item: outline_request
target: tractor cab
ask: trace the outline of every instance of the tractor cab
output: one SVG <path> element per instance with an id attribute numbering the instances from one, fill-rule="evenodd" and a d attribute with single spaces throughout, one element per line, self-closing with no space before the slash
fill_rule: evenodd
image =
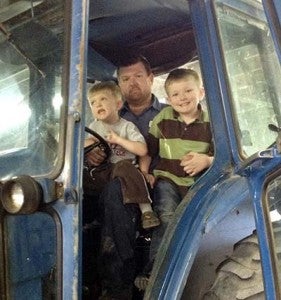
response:
<path id="1" fill-rule="evenodd" d="M 163 84 L 166 74 L 177 67 L 197 68 L 202 77 L 206 95 L 205 104 L 209 113 L 214 142 L 215 155 L 213 164 L 191 188 L 176 211 L 174 220 L 169 226 L 154 266 L 144 299 L 198 299 L 212 297 L 220 299 L 243 299 L 257 295 L 270 299 L 280 299 L 280 239 L 281 113 L 281 71 L 280 67 L 281 51 L 281 5 L 279 0 L 174 0 L 104 1 L 56 0 L 5 0 L 0 3 L 0 191 L 0 299 L 83 299 L 83 208 L 83 173 L 85 128 L 88 124 L 87 90 L 90 84 L 104 80 L 116 80 L 116 63 L 135 53 L 143 55 L 150 61 L 158 88 L 154 92 L 159 98 L 164 97 Z M 223 288 L 226 281 L 229 289 Z"/>

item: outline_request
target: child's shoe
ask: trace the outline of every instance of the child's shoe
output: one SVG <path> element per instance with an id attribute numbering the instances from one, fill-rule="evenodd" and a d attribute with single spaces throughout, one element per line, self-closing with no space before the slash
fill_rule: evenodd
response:
<path id="1" fill-rule="evenodd" d="M 160 225 L 160 221 L 156 215 L 153 211 L 146 211 L 148 212 L 144 212 L 141 217 L 142 225 L 142 226 L 144 229 L 148 229 L 159 226 Z"/>

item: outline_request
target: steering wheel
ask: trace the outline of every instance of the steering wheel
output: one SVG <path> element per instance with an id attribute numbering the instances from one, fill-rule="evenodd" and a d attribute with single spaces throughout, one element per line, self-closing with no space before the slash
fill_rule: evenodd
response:
<path id="1" fill-rule="evenodd" d="M 99 147 L 106 155 L 106 156 L 105 160 L 107 160 L 111 154 L 111 149 L 110 147 L 103 137 L 102 138 L 99 134 L 87 127 L 85 127 L 85 131 L 90 134 L 94 136 L 94 137 L 99 140 L 93 143 L 94 144 L 88 145 L 88 146 L 84 148 L 84 156 L 92 150 L 97 147 Z"/>
<path id="2" fill-rule="evenodd" d="M 279 127 L 273 124 L 269 124 L 268 127 L 270 130 L 276 132 L 278 135 L 275 142 L 269 147 L 274 147 L 272 146 L 276 145 L 278 152 L 281 153 L 281 127 Z"/>

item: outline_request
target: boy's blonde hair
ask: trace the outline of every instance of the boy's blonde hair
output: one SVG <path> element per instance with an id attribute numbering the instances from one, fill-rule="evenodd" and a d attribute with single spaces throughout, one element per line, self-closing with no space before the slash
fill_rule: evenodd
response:
<path id="1" fill-rule="evenodd" d="M 113 81 L 105 81 L 95 84 L 89 89 L 88 94 L 88 98 L 92 96 L 94 93 L 106 90 L 111 92 L 115 98 L 116 97 L 118 99 L 122 99 L 122 96 L 121 91 L 118 85 Z"/>
<path id="2" fill-rule="evenodd" d="M 170 72 L 167 78 L 166 79 L 164 86 L 167 93 L 167 90 L 170 84 L 176 81 L 189 78 L 189 77 L 193 77 L 198 84 L 199 88 L 200 87 L 202 86 L 202 82 L 200 77 L 198 73 L 195 71 L 191 69 L 178 68 Z"/>

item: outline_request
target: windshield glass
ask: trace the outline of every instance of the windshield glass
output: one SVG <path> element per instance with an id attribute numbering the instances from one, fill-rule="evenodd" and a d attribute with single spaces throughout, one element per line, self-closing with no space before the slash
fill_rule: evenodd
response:
<path id="1" fill-rule="evenodd" d="M 0 178 L 5 178 L 20 174 L 39 175 L 51 173 L 58 160 L 59 150 L 58 146 L 62 137 L 60 133 L 62 129 L 59 123 L 61 111 L 62 98 L 61 93 L 61 67 L 63 26 L 62 7 L 62 1 L 37 0 L 39 1 L 5 1 L 0 3 L 0 107 L 1 111 L 0 126 Z"/>
<path id="2" fill-rule="evenodd" d="M 280 65 L 275 51 L 273 42 L 267 22 L 260 1 L 253 0 L 236 3 L 237 7 L 233 7 L 220 3 L 223 1 L 216 1 L 216 7 L 218 23 L 221 38 L 221 42 L 229 81 L 229 86 L 233 101 L 233 115 L 237 123 L 236 133 L 241 149 L 241 155 L 245 157 L 253 154 L 270 146 L 276 140 L 276 133 L 269 129 L 269 124 L 280 126 L 281 120 L 280 121 L 281 78 Z"/>

